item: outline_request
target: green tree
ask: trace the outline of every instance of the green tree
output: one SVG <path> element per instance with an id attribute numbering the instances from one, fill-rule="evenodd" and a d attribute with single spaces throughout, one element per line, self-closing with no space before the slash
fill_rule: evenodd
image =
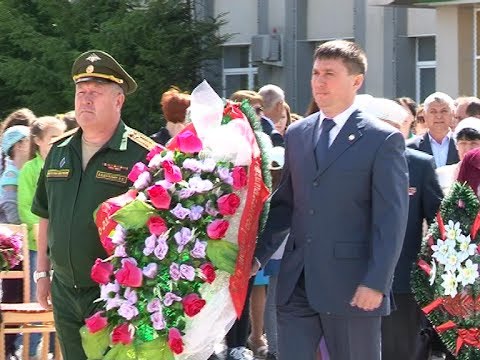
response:
<path id="1" fill-rule="evenodd" d="M 163 122 L 159 105 L 159 98 L 172 84 L 189 91 L 201 80 L 200 71 L 206 60 L 219 58 L 221 46 L 227 37 L 218 35 L 218 30 L 224 23 L 222 17 L 199 20 L 192 17 L 194 1 L 164 0 L 140 1 L 110 0 L 0 0 L 0 30 L 3 34 L 0 38 L 0 115 L 4 116 L 17 107 L 29 107 L 36 113 L 41 115 L 67 111 L 73 107 L 73 88 L 69 70 L 74 60 L 81 52 L 91 49 L 100 49 L 111 53 L 140 84 L 137 92 L 128 97 L 123 113 L 124 120 L 131 125 L 148 133 L 157 130 Z"/>

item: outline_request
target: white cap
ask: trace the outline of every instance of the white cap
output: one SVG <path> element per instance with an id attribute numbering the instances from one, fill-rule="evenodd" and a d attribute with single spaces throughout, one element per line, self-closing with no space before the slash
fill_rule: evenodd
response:
<path id="1" fill-rule="evenodd" d="M 457 137 L 459 132 L 464 129 L 469 128 L 470 128 L 480 133 L 480 119 L 475 117 L 467 117 L 459 122 L 455 129 L 454 134 L 455 141 Z"/>
<path id="2" fill-rule="evenodd" d="M 360 109 L 382 120 L 389 121 L 398 125 L 402 125 L 405 121 L 408 116 L 408 111 L 399 104 L 392 100 L 384 98 L 374 98 L 369 95 L 358 95 L 355 100 L 355 103 L 357 103 L 357 97 L 362 96 L 358 103 Z M 366 97 L 370 96 L 370 98 Z"/>

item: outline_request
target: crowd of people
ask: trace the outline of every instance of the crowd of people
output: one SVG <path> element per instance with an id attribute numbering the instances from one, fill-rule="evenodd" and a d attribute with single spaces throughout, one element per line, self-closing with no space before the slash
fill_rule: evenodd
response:
<path id="1" fill-rule="evenodd" d="M 240 89 L 230 96 L 231 101 L 249 103 L 256 115 L 263 131 L 271 140 L 270 166 L 273 182 L 271 206 L 265 230 L 259 235 L 245 309 L 226 336 L 223 347 L 210 356 L 210 360 L 293 359 L 349 360 L 453 358 L 443 346 L 417 304 L 410 288 L 410 277 L 427 225 L 433 220 L 443 198 L 457 178 L 462 161 L 471 149 L 480 148 L 480 98 L 463 96 L 454 100 L 446 93 L 434 92 L 419 105 L 407 96 L 391 100 L 358 94 L 367 71 L 366 53 L 353 42 L 331 41 L 316 48 L 311 80 L 312 100 L 304 117 L 292 112 L 280 87 L 269 83 L 256 91 Z M 46 308 L 53 307 L 57 331 L 64 360 L 85 360 L 79 332 L 85 318 L 95 311 L 100 289 L 90 278 L 90 268 L 97 257 L 105 258 L 91 214 L 102 201 L 125 192 L 130 184 L 123 180 L 136 162 L 142 160 L 153 143 L 165 145 L 188 125 L 190 94 L 173 87 L 162 95 L 160 103 L 166 124 L 156 133 L 148 137 L 126 126 L 120 118 L 125 97 L 137 88 L 135 81 L 109 54 L 94 50 L 80 55 L 73 65 L 72 75 L 75 85 L 75 111 L 60 115 L 36 117 L 29 109 L 20 109 L 9 115 L 1 124 L 0 223 L 28 224 L 33 299 Z M 21 302 L 21 282 L 3 281 L 3 302 Z M 14 358 L 20 342 L 13 336 L 7 336 L 6 360 Z M 30 357 L 36 359 L 40 335 L 31 336 Z"/>

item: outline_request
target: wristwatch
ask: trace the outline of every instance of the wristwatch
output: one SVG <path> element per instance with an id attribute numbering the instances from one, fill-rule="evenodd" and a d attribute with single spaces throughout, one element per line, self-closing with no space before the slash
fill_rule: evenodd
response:
<path id="1" fill-rule="evenodd" d="M 36 284 L 40 279 L 50 277 L 50 271 L 43 271 L 39 272 L 34 270 L 33 279 Z"/>

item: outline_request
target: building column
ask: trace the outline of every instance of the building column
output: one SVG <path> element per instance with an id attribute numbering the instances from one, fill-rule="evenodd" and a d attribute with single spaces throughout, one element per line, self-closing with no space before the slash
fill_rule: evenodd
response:
<path id="1" fill-rule="evenodd" d="M 436 74 L 436 86 L 437 90 L 447 93 L 454 98 L 463 95 L 470 95 L 474 93 L 473 88 L 473 61 L 474 57 L 473 34 L 473 7 L 469 6 L 465 7 L 455 6 L 442 6 L 437 8 L 436 21 L 437 19 L 436 54 L 437 63 Z"/>

